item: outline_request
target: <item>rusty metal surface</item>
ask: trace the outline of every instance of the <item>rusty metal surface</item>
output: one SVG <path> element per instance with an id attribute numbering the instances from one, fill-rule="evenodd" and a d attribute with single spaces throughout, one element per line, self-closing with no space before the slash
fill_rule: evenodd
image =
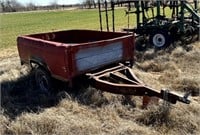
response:
<path id="1" fill-rule="evenodd" d="M 188 104 L 190 103 L 190 100 L 187 99 L 188 96 L 183 96 L 178 94 L 174 92 L 169 92 L 166 90 L 158 90 L 151 88 L 147 86 L 136 77 L 130 68 L 121 64 L 120 65 L 106 70 L 95 73 L 92 73 L 86 74 L 90 77 L 91 83 L 94 87 L 99 89 L 103 91 L 111 92 L 111 93 L 127 95 L 142 96 L 157 97 L 161 99 L 163 99 L 171 103 L 175 103 L 174 104 L 178 101 Z"/>

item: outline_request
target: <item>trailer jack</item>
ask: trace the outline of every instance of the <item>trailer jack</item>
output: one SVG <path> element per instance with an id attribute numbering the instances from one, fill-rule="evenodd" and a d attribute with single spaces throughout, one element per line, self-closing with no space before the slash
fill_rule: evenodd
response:
<path id="1" fill-rule="evenodd" d="M 143 82 L 139 80 L 133 72 L 131 68 L 122 64 L 118 64 L 120 65 L 98 72 L 94 73 L 88 73 L 87 76 L 89 76 L 91 85 L 96 88 L 101 90 L 104 91 L 116 94 L 121 94 L 127 96 L 143 96 L 143 103 L 147 104 L 149 103 L 145 103 L 147 99 L 147 96 L 149 100 L 152 97 L 157 97 L 158 99 L 162 99 L 173 104 L 175 104 L 177 101 L 188 104 L 191 102 L 188 98 L 190 94 L 191 93 L 187 93 L 183 96 L 171 91 L 167 90 L 158 90 L 151 88 L 143 83 Z"/>

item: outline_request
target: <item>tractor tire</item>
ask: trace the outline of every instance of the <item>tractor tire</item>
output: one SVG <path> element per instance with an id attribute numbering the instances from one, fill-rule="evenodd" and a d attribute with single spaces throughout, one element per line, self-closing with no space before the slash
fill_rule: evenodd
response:
<path id="1" fill-rule="evenodd" d="M 148 47 L 147 42 L 146 42 L 144 37 L 142 36 L 140 36 L 136 38 L 135 45 L 135 49 L 138 51 L 145 51 L 147 48 Z"/>
<path id="2" fill-rule="evenodd" d="M 184 44 L 188 44 L 192 43 L 192 42 L 194 38 L 194 36 L 195 30 L 193 26 L 187 25 L 189 26 L 186 26 L 184 33 L 181 38 L 181 40 Z"/>
<path id="3" fill-rule="evenodd" d="M 168 47 L 171 43 L 171 37 L 168 33 L 167 31 L 159 30 L 156 31 L 151 33 L 149 39 L 150 42 L 155 48 L 160 49 Z"/>
<path id="4" fill-rule="evenodd" d="M 46 94 L 48 94 L 52 92 L 51 76 L 50 75 L 46 70 L 40 67 L 39 66 L 36 70 L 35 68 L 35 79 L 36 85 L 40 92 Z"/>

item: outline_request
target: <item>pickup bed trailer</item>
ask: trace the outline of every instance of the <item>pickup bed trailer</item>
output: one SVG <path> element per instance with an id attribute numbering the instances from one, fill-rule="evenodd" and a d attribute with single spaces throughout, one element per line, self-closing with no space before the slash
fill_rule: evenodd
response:
<path id="1" fill-rule="evenodd" d="M 131 69 L 134 61 L 134 38 L 133 34 L 122 33 L 118 32 L 104 32 L 89 30 L 68 30 L 64 31 L 27 35 L 18 37 L 17 42 L 18 50 L 21 62 L 21 64 L 27 64 L 33 68 L 36 68 L 35 77 L 37 83 L 41 90 L 48 91 L 51 87 L 51 77 L 68 82 L 72 84 L 74 78 L 84 75 L 88 76 L 90 84 L 95 87 L 104 91 L 111 92 L 111 93 L 127 95 L 146 96 L 152 97 L 153 96 L 163 99 L 172 103 L 176 103 L 178 101 L 189 104 L 191 102 L 187 99 L 189 94 L 182 96 L 176 93 L 165 90 L 156 90 L 147 86 L 135 76 Z M 130 67 L 124 66 L 128 63 Z M 112 66 L 117 64 L 119 66 Z"/>
<path id="2" fill-rule="evenodd" d="M 54 78 L 60 79 L 66 81 L 70 81 L 75 77 L 79 75 L 84 74 L 91 71 L 110 64 L 126 61 L 133 61 L 133 36 L 129 34 L 122 33 L 102 32 L 87 30 L 69 30 L 67 31 L 63 31 L 47 33 L 38 34 L 23 36 L 18 37 L 17 41 L 18 43 L 19 56 L 20 56 L 22 64 L 25 63 L 31 65 L 34 63 L 38 64 L 48 70 Z"/>

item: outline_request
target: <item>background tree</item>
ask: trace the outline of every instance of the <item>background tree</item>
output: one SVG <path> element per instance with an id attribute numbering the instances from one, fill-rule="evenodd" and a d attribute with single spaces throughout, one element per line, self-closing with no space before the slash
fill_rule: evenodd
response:
<path id="1" fill-rule="evenodd" d="M 15 0 L 1 0 L 0 3 L 2 12 L 15 12 L 22 9 L 20 8 L 24 8 L 23 7 L 20 3 Z"/>
<path id="2" fill-rule="evenodd" d="M 27 4 L 26 7 L 28 11 L 32 10 L 36 10 L 37 8 L 35 4 L 31 2 Z"/>
<path id="3" fill-rule="evenodd" d="M 57 0 L 53 0 L 55 1 L 51 2 L 50 6 L 54 9 L 58 9 L 58 7 Z"/>
<path id="4" fill-rule="evenodd" d="M 92 7 L 96 8 L 97 7 L 96 3 L 98 2 L 94 0 L 85 0 L 84 2 L 83 0 L 83 4 L 84 4 L 86 8 L 87 6 L 90 10 Z"/>

